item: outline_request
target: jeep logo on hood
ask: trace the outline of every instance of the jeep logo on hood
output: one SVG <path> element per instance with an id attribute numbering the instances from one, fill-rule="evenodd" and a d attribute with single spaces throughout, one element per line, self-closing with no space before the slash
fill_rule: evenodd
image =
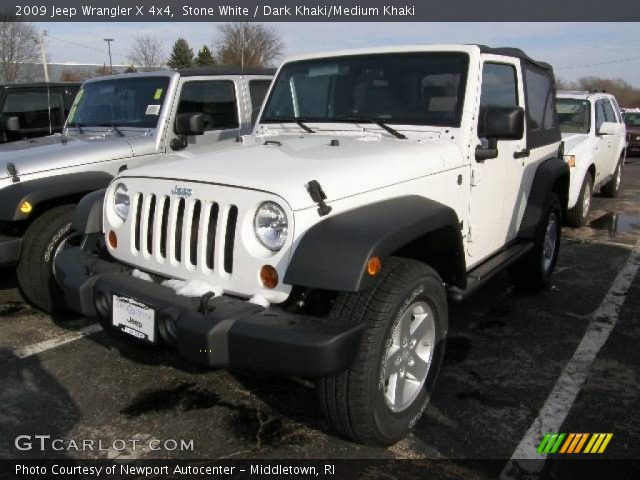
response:
<path id="1" fill-rule="evenodd" d="M 193 189 L 180 187 L 176 185 L 171 191 L 170 193 L 173 195 L 180 196 L 178 197 L 188 198 L 192 196 L 192 190 Z"/>

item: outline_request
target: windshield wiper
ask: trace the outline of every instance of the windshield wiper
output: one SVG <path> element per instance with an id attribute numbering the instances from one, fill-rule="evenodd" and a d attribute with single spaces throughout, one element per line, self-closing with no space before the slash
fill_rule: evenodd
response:
<path id="1" fill-rule="evenodd" d="M 80 134 L 84 134 L 84 131 L 82 127 L 82 124 L 78 122 L 70 122 L 72 123 L 67 123 L 67 128 L 77 128 Z"/>
<path id="2" fill-rule="evenodd" d="M 403 134 L 395 129 L 387 125 L 383 120 L 375 118 L 364 117 L 343 115 L 344 116 L 336 116 L 331 120 L 345 121 L 349 122 L 372 123 L 377 125 L 386 131 L 394 136 L 399 139 L 406 139 L 407 137 Z"/>
<path id="3" fill-rule="evenodd" d="M 309 127 L 304 123 L 303 122 L 305 119 L 301 117 L 273 117 L 268 120 L 271 120 L 281 122 L 293 122 L 295 123 L 302 128 L 305 132 L 310 133 L 315 133 L 315 131 Z"/>
<path id="4" fill-rule="evenodd" d="M 97 124 L 97 126 L 110 127 L 117 133 L 119 137 L 123 137 L 125 136 L 124 134 L 118 127 L 115 123 L 111 122 L 104 122 L 106 123 L 101 123 Z"/>

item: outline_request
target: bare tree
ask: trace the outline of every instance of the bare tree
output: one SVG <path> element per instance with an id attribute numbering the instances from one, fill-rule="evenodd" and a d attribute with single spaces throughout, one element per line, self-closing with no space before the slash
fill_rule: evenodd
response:
<path id="1" fill-rule="evenodd" d="M 142 71 L 148 71 L 160 69 L 164 66 L 166 60 L 161 42 L 155 37 L 147 35 L 140 35 L 135 38 L 128 56 L 129 61 L 136 67 Z"/>
<path id="2" fill-rule="evenodd" d="M 38 33 L 36 28 L 32 23 L 11 21 L 8 14 L 0 12 L 0 81 L 12 83 L 18 81 L 21 75 L 31 66 L 38 61 L 39 55 L 36 37 Z"/>
<path id="3" fill-rule="evenodd" d="M 263 67 L 271 65 L 284 54 L 285 46 L 276 27 L 269 25 L 254 23 L 239 22 L 220 25 L 218 29 L 218 35 L 214 40 L 217 56 L 216 63 L 231 65 L 242 65 L 246 67 Z"/>

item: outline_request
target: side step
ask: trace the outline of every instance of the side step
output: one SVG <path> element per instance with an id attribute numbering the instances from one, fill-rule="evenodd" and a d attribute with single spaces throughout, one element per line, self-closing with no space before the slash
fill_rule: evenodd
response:
<path id="1" fill-rule="evenodd" d="M 498 253 L 485 261 L 467 273 L 467 286 L 464 290 L 457 287 L 448 287 L 448 295 L 450 300 L 458 302 L 462 301 L 474 293 L 495 275 L 519 259 L 531 250 L 534 246 L 533 242 L 519 242 Z"/>

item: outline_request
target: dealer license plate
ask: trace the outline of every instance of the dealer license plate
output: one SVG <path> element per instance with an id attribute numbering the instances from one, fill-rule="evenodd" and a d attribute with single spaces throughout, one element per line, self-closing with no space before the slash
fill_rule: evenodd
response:
<path id="1" fill-rule="evenodd" d="M 133 299 L 114 295 L 113 298 L 113 313 L 112 322 L 115 327 L 128 334 L 139 339 L 152 343 L 156 342 L 155 314 L 155 310 Z"/>

